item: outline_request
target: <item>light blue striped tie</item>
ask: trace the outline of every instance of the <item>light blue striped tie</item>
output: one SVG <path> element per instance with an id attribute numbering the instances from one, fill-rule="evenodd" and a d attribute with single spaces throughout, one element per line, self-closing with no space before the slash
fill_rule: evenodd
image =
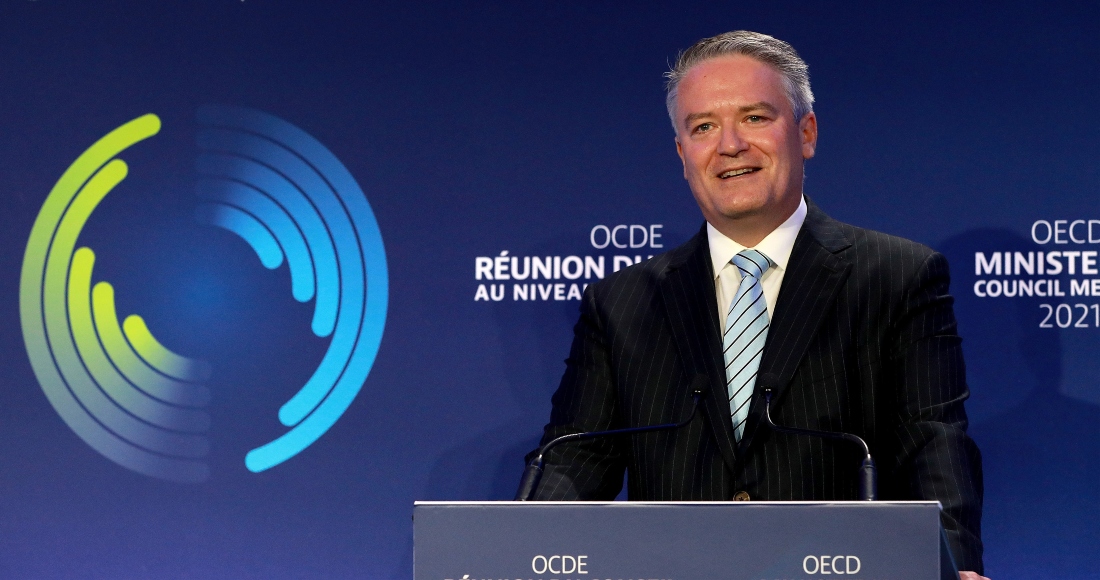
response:
<path id="1" fill-rule="evenodd" d="M 757 250 L 747 249 L 732 258 L 732 263 L 741 271 L 742 279 L 727 315 L 723 337 L 724 357 L 731 416 L 736 439 L 740 441 L 748 414 L 751 395 L 755 384 L 769 325 L 768 313 L 760 279 L 771 265 L 770 259 Z"/>

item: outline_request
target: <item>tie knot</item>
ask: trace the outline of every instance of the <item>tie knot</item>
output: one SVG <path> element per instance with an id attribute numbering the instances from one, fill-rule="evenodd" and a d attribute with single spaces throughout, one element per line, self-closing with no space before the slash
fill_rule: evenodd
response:
<path id="1" fill-rule="evenodd" d="M 762 253 L 754 249 L 747 249 L 740 252 L 732 258 L 732 262 L 741 270 L 743 275 L 752 277 L 759 280 L 771 265 L 770 259 Z"/>

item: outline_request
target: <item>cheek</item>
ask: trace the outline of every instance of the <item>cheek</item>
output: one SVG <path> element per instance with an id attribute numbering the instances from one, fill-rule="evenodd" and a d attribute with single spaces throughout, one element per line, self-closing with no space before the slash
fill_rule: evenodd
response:
<path id="1" fill-rule="evenodd" d="M 759 148 L 763 151 L 768 153 L 769 156 L 776 157 L 778 161 L 783 161 L 792 144 L 788 139 L 784 139 L 784 135 L 780 133 L 770 135 L 766 138 L 762 138 L 758 143 Z"/>
<path id="2" fill-rule="evenodd" d="M 783 135 L 784 138 L 778 141 L 776 145 L 778 151 L 785 153 L 786 157 L 785 161 L 789 163 L 794 163 L 803 159 L 804 145 L 801 139 L 801 135 L 796 132 L 789 135 Z"/>
<path id="3" fill-rule="evenodd" d="M 715 156 L 714 153 L 715 147 L 709 145 L 697 144 L 696 147 L 691 150 L 689 159 L 692 165 L 699 168 L 704 168 L 709 167 Z"/>

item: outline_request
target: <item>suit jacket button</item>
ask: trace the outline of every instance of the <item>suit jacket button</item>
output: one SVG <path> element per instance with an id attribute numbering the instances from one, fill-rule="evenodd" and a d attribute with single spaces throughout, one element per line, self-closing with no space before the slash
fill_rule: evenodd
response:
<path id="1" fill-rule="evenodd" d="M 750 501 L 750 495 L 745 491 L 738 491 L 732 498 L 733 501 Z"/>

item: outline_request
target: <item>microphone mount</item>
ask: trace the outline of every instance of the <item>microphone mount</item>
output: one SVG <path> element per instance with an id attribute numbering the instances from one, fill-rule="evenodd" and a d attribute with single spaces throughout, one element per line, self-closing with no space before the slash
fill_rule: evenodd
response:
<path id="1" fill-rule="evenodd" d="M 580 441 L 609 436 L 625 435 L 664 430 L 671 430 L 683 427 L 691 423 L 697 413 L 701 400 L 707 389 L 705 375 L 696 375 L 693 385 L 693 404 L 691 413 L 687 419 L 682 422 L 620 429 L 576 433 L 560 436 L 548 442 L 538 450 L 538 454 L 529 464 L 525 470 L 520 486 L 515 497 L 515 501 L 529 501 L 534 494 L 542 475 L 545 461 L 544 456 L 553 448 L 560 444 L 572 441 Z"/>
<path id="2" fill-rule="evenodd" d="M 877 470 L 867 443 L 861 438 L 853 434 L 804 429 L 775 425 L 770 416 L 770 405 L 773 393 L 771 387 L 764 387 L 765 406 L 763 417 L 764 423 L 776 432 L 846 441 L 860 447 L 864 455 L 859 472 L 859 500 L 864 501 L 875 501 L 877 497 Z"/>

